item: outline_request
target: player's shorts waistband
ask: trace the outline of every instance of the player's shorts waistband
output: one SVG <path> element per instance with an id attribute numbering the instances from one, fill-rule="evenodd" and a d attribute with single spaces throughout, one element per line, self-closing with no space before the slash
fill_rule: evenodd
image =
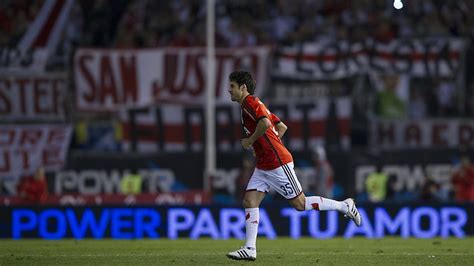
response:
<path id="1" fill-rule="evenodd" d="M 257 169 L 265 171 L 269 171 L 277 169 L 283 166 L 284 165 L 286 165 L 292 167 L 294 166 L 294 162 L 292 161 L 287 163 L 274 168 L 266 168 L 254 167 Z"/>

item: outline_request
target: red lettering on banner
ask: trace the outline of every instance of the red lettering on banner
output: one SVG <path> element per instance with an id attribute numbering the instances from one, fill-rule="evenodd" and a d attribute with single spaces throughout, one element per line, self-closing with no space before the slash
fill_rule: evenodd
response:
<path id="1" fill-rule="evenodd" d="M 128 102 L 128 99 L 132 99 L 132 102 L 136 102 L 138 99 L 138 86 L 136 68 L 137 70 L 136 63 L 136 57 L 134 56 L 127 58 L 121 55 L 119 59 L 120 64 L 120 68 L 122 80 L 123 92 L 123 102 Z"/>
<path id="2" fill-rule="evenodd" d="M 81 110 L 87 110 L 89 106 L 91 111 L 97 111 L 116 110 L 125 103 L 132 104 L 149 104 L 156 101 L 185 102 L 198 100 L 203 101 L 206 82 L 205 50 L 201 48 L 184 48 L 180 49 L 156 49 L 156 53 L 152 53 L 153 57 L 157 58 L 159 62 L 140 61 L 142 57 L 149 56 L 149 51 L 133 50 L 108 51 L 100 50 L 95 51 L 85 50 L 79 51 L 75 61 L 76 67 L 77 102 Z M 219 99 L 225 96 L 227 79 L 226 73 L 237 65 L 254 72 L 256 76 L 261 76 L 259 67 L 261 59 L 267 56 L 269 49 L 252 49 L 243 50 L 229 49 L 217 49 L 217 64 L 215 80 L 217 86 L 216 95 Z M 138 73 L 138 67 L 149 67 L 152 65 L 157 66 L 156 70 L 147 69 L 146 73 L 141 73 L 143 80 L 139 80 Z M 153 97 L 139 97 L 141 92 Z"/>
<path id="3" fill-rule="evenodd" d="M 161 86 L 160 86 L 158 81 L 153 81 L 152 83 L 152 87 L 151 89 L 154 102 L 157 102 L 160 98 L 160 96 Z"/>
<path id="4" fill-rule="evenodd" d="M 204 83 L 203 73 L 201 72 L 201 68 L 199 64 L 199 57 L 200 56 L 191 54 L 187 56 L 185 72 L 184 78 L 182 84 L 182 88 L 186 88 L 189 93 L 194 96 L 196 96 L 202 94 L 205 82 Z M 195 74 L 195 80 L 191 79 L 191 71 L 194 70 Z M 192 88 L 192 84 L 196 85 Z M 187 81 L 191 84 L 187 84 L 186 81 Z"/>
<path id="5" fill-rule="evenodd" d="M 29 125 L 25 126 L 17 125 L 8 125 L 5 130 L 0 130 L 0 158 L 0 176 L 18 176 L 21 174 L 25 174 L 33 170 L 40 165 L 50 169 L 56 169 L 64 163 L 64 156 L 67 149 L 68 137 L 70 133 L 70 127 L 64 126 L 41 125 L 35 126 Z M 3 143 L 8 143 L 8 145 L 3 145 Z"/>
<path id="6" fill-rule="evenodd" d="M 48 147 L 47 149 L 41 150 L 40 155 L 39 161 L 40 165 L 42 165 L 46 167 L 56 165 L 62 165 L 63 161 L 61 157 L 61 152 L 60 148 L 54 148 Z M 32 150 L 28 149 L 19 149 L 15 151 L 21 156 L 16 159 L 20 159 L 22 169 L 29 169 L 32 167 L 31 162 L 32 159 L 30 154 Z M 10 151 L 4 150 L 1 155 L 0 166 L 0 173 L 4 172 L 3 173 L 11 171 L 11 160 L 13 155 Z"/>
<path id="7" fill-rule="evenodd" d="M 47 113 L 49 112 L 47 108 L 43 109 L 42 110 L 41 104 L 43 96 L 47 94 L 45 90 L 45 86 L 44 86 L 48 81 L 44 79 L 34 79 L 33 82 L 33 95 L 34 111 L 37 113 Z"/>
<path id="8" fill-rule="evenodd" d="M 60 91 L 62 86 L 60 86 L 60 82 L 61 83 L 64 81 L 60 79 L 52 79 L 52 93 L 53 93 L 52 97 L 53 103 L 52 101 L 53 109 L 53 113 L 58 114 L 59 112 L 59 103 L 61 95 L 61 93 Z"/>
<path id="9" fill-rule="evenodd" d="M 63 128 L 51 128 L 48 133 L 47 142 L 47 144 L 62 143 L 64 140 L 66 136 L 66 130 Z"/>
<path id="10" fill-rule="evenodd" d="M 114 76 L 112 67 L 110 62 L 110 58 L 107 56 L 102 56 L 100 60 L 100 86 L 99 84 L 100 92 L 100 103 L 105 103 L 105 97 L 111 97 L 114 104 L 118 104 L 119 100 L 117 96 L 117 88 Z"/>
<path id="11" fill-rule="evenodd" d="M 38 144 L 38 143 L 42 136 L 43 131 L 40 129 L 31 129 L 27 130 L 21 131 L 20 136 L 20 145 L 24 145 L 28 143 L 29 144 L 34 145 Z"/>
<path id="12" fill-rule="evenodd" d="M 458 135 L 459 141 L 459 145 L 462 146 L 472 146 L 470 145 L 474 144 L 474 128 L 466 124 L 461 124 L 459 127 Z"/>
<path id="13" fill-rule="evenodd" d="M 1 164 L 0 165 L 0 172 L 9 172 L 11 168 L 10 163 L 10 155 L 9 151 L 5 150 L 4 150 L 2 154 L 2 160 L 0 160 L 0 162 L 4 162 Z"/>
<path id="14" fill-rule="evenodd" d="M 0 146 L 8 146 L 12 145 L 14 140 L 15 134 L 15 130 L 11 129 L 10 130 L 0 129 Z"/>
<path id="15" fill-rule="evenodd" d="M 8 85 L 0 87 L 0 107 L 4 105 L 4 108 L 0 110 L 0 114 L 4 115 L 11 118 L 15 116 L 23 118 L 31 118 L 35 116 L 41 116 L 41 114 L 60 114 L 60 108 L 59 103 L 62 96 L 62 87 L 57 86 L 59 82 L 63 82 L 61 78 L 37 75 L 42 78 L 23 78 L 13 77 L 8 80 L 0 81 L 0 84 Z"/>
<path id="16" fill-rule="evenodd" d="M 6 114 L 10 113 L 12 109 L 12 105 L 11 100 L 2 92 L 5 90 L 10 90 L 10 81 L 5 79 L 6 80 L 0 80 L 0 107 L 3 107 L 3 109 L 0 109 L 0 114 Z M 1 85 L 3 82 L 4 86 Z"/>
<path id="17" fill-rule="evenodd" d="M 184 89 L 181 87 L 179 87 L 175 85 L 175 80 L 177 75 L 178 69 L 178 55 L 174 54 L 165 54 L 165 66 L 164 64 L 165 70 L 164 85 L 164 89 L 168 89 L 171 94 L 178 94 Z"/>
<path id="18" fill-rule="evenodd" d="M 370 143 L 385 145 L 389 147 L 399 147 L 399 145 L 436 147 L 474 147 L 474 124 L 472 119 L 448 120 L 434 119 L 432 120 L 402 122 L 390 121 L 378 121 L 374 128 L 374 136 Z M 395 131 L 396 135 L 396 140 L 401 142 L 392 141 L 385 138 L 384 134 L 392 133 L 386 129 L 390 129 L 395 126 L 399 128 Z"/>
<path id="19" fill-rule="evenodd" d="M 436 145 L 445 146 L 448 144 L 446 140 L 442 135 L 443 131 L 444 131 L 447 129 L 447 125 L 445 124 L 435 124 L 433 125 L 432 134 L 432 145 Z"/>
<path id="20" fill-rule="evenodd" d="M 418 126 L 413 124 L 410 124 L 406 127 L 405 132 L 405 142 L 408 143 L 412 143 L 412 139 L 413 140 L 415 144 L 421 144 L 421 130 Z"/>
<path id="21" fill-rule="evenodd" d="M 92 55 L 83 55 L 83 56 L 79 58 L 79 69 L 80 71 L 83 75 L 88 85 L 89 85 L 90 91 L 89 93 L 83 93 L 81 97 L 88 102 L 93 102 L 96 97 L 98 90 L 95 85 L 94 78 L 92 74 L 88 69 L 86 63 L 90 62 L 94 59 Z"/>
<path id="22" fill-rule="evenodd" d="M 21 153 L 22 164 L 22 168 L 25 169 L 29 169 L 30 165 L 29 160 L 29 152 L 30 152 L 29 150 L 25 150 L 21 149 L 22 150 L 19 150 L 20 155 Z"/>
<path id="23" fill-rule="evenodd" d="M 187 93 L 194 96 L 197 96 L 202 94 L 204 90 L 205 82 L 202 68 L 199 63 L 199 59 L 204 55 L 200 54 L 186 54 L 184 60 L 184 66 L 179 65 L 178 55 L 174 54 L 165 54 L 165 63 L 164 84 L 163 89 L 168 90 L 171 94 L 176 95 L 183 93 Z M 181 78 L 181 80 L 177 80 L 177 74 L 182 66 L 184 68 L 184 74 Z M 159 95 L 160 88 L 155 85 L 154 92 L 155 95 Z M 194 79 L 190 78 L 194 72 Z"/>
<path id="24" fill-rule="evenodd" d="M 25 91 L 26 83 L 28 83 L 28 80 L 24 79 L 18 79 L 16 82 L 18 83 L 20 95 L 20 107 L 21 111 L 23 114 L 26 113 L 26 109 L 25 96 L 26 92 Z"/>
<path id="25" fill-rule="evenodd" d="M 138 99 L 138 91 L 137 64 L 135 56 L 118 56 L 116 60 L 110 55 L 103 55 L 98 58 L 98 73 L 94 73 L 89 66 L 95 64 L 89 62 L 94 61 L 94 57 L 90 55 L 82 55 L 79 60 L 79 69 L 87 84 L 89 91 L 80 95 L 86 102 L 104 104 L 109 98 L 112 105 L 129 102 L 136 102 Z M 114 72 L 114 65 L 118 68 L 118 73 Z"/>
<path id="26" fill-rule="evenodd" d="M 226 79 L 229 77 L 223 77 L 224 66 L 226 61 L 229 59 L 232 59 L 232 55 L 226 54 L 216 54 L 216 68 L 217 72 L 216 77 L 216 88 L 219 88 L 220 84 L 221 86 L 222 79 Z M 220 89 L 216 89 L 216 97 L 217 99 L 220 95 Z M 236 60 L 239 60 L 239 58 L 236 58 Z M 236 69 L 238 68 L 233 68 Z"/>
<path id="27" fill-rule="evenodd" d="M 58 148 L 50 147 L 50 148 L 46 150 L 46 149 L 42 151 L 42 156 L 41 154 L 43 165 L 62 165 L 63 163 L 62 159 L 61 158 L 61 150 Z"/>

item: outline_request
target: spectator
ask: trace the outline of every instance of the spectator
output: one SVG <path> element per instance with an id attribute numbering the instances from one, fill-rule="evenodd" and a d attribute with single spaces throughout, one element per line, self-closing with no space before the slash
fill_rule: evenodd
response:
<path id="1" fill-rule="evenodd" d="M 455 200 L 458 202 L 474 201 L 474 166 L 472 165 L 468 156 L 463 156 L 461 159 L 461 168 L 454 172 L 452 178 L 452 182 L 454 189 Z"/>
<path id="2" fill-rule="evenodd" d="M 126 195 L 133 195 L 140 194 L 142 191 L 142 177 L 138 172 L 137 170 L 133 170 L 132 173 L 125 175 L 122 179 L 120 183 L 121 192 Z"/>
<path id="3" fill-rule="evenodd" d="M 406 103 L 396 94 L 398 86 L 399 78 L 400 77 L 392 75 L 388 75 L 384 77 L 384 87 L 377 95 L 377 114 L 382 118 L 405 118 L 407 112 L 406 107 Z"/>
<path id="4" fill-rule="evenodd" d="M 17 186 L 17 195 L 21 198 L 28 203 L 43 203 L 46 201 L 48 193 L 47 192 L 47 184 L 44 169 L 43 167 L 39 167 L 35 172 L 33 176 L 26 176 L 21 179 Z"/>
<path id="5" fill-rule="evenodd" d="M 384 201 L 386 199 L 387 191 L 387 185 L 388 179 L 389 179 L 387 174 L 382 172 L 380 163 L 376 167 L 376 171 L 368 175 L 366 180 L 365 183 L 366 189 L 368 196 L 370 202 L 374 202 L 375 203 Z"/>

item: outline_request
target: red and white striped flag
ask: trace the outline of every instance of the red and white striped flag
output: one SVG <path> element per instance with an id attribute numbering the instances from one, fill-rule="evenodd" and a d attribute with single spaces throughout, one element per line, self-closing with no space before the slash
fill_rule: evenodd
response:
<path id="1" fill-rule="evenodd" d="M 74 3 L 74 0 L 46 0 L 34 20 L 29 26 L 19 43 L 17 47 L 23 54 L 30 49 L 34 48 L 40 50 L 45 50 L 49 54 L 54 52 L 59 42 L 71 9 Z"/>

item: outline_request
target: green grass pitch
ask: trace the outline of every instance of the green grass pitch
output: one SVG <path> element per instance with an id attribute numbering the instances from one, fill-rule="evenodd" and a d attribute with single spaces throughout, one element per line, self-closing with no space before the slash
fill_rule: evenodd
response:
<path id="1" fill-rule="evenodd" d="M 208 239 L 190 240 L 186 239 L 172 240 L 61 240 L 57 241 L 35 240 L 0 240 L 0 265 L 131 265 L 216 265 L 229 264 L 242 265 L 246 264 L 267 265 L 405 265 L 474 265 L 474 238 L 458 239 L 403 239 L 394 238 L 374 239 L 357 238 L 349 239 L 338 238 L 327 240 L 321 240 L 306 238 L 295 240 L 287 238 L 279 238 L 275 240 L 259 239 L 257 243 L 258 247 L 257 261 L 253 262 L 231 260 L 226 257 L 226 253 L 235 249 L 242 245 L 242 240 L 214 240 Z"/>

